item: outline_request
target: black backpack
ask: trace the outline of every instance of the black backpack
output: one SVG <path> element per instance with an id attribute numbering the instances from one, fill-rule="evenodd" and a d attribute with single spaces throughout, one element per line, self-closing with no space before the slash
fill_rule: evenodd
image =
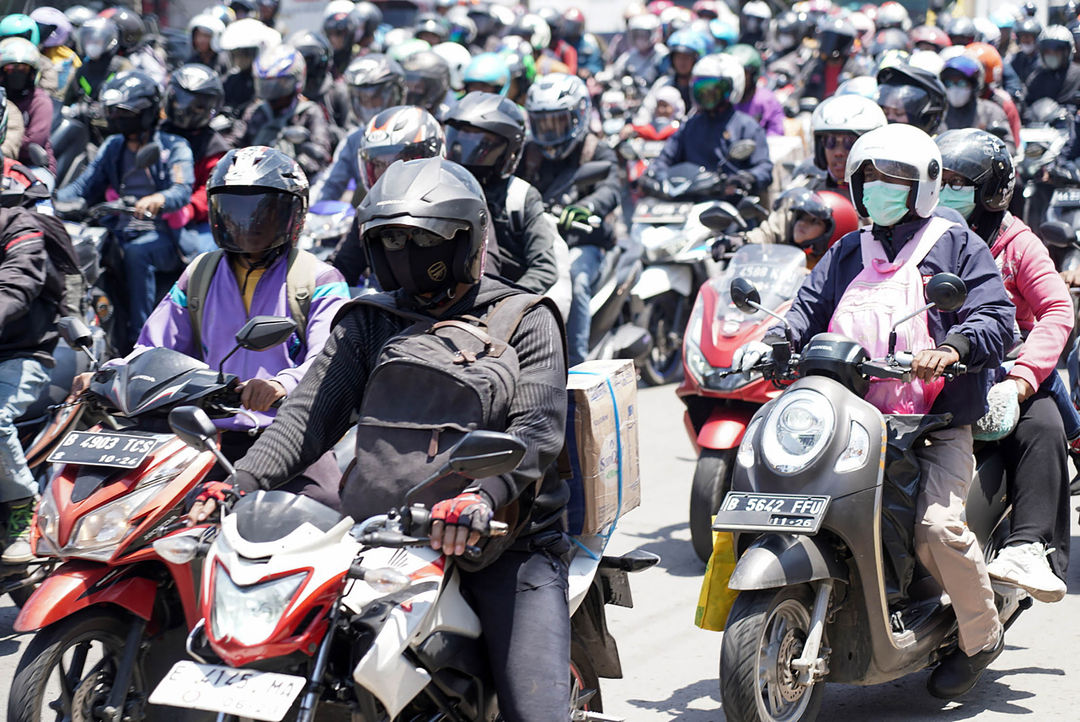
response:
<path id="1" fill-rule="evenodd" d="M 71 239 L 60 219 L 21 208 L 10 208 L 0 211 L 0 224 L 7 225 L 12 214 L 26 213 L 31 215 L 35 225 L 42 231 L 44 246 L 52 267 L 51 272 L 47 273 L 42 298 L 56 305 L 60 316 L 81 315 L 81 304 L 85 295 L 86 283 Z"/>

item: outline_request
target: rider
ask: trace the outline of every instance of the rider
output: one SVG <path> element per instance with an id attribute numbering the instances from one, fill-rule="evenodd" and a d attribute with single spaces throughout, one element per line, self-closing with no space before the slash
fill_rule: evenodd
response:
<path id="1" fill-rule="evenodd" d="M 992 44 L 981 42 L 971 44 L 965 50 L 965 54 L 970 55 L 982 65 L 985 74 L 980 97 L 993 102 L 1000 106 L 1006 115 L 1013 140 L 1020 139 L 1021 123 L 1020 115 L 1017 106 L 1020 94 L 1014 95 L 1002 87 L 1004 68 L 1012 66 L 1005 66 L 998 50 Z"/>
<path id="2" fill-rule="evenodd" d="M 974 128 L 992 132 L 1002 138 L 1011 149 L 1015 149 L 1015 141 L 1005 111 L 997 104 L 981 97 L 985 75 L 983 67 L 979 61 L 969 55 L 960 55 L 946 61 L 940 77 L 945 88 L 948 107 L 944 119 L 944 128 L 949 129 Z"/>
<path id="3" fill-rule="evenodd" d="M 506 96 L 510 89 L 510 72 L 504 54 L 493 52 L 477 54 L 465 69 L 462 77 L 465 93 L 477 92 L 490 93 Z M 449 113 L 443 120 L 449 119 Z"/>
<path id="4" fill-rule="evenodd" d="M 225 30 L 226 26 L 220 19 L 208 13 L 203 13 L 193 17 L 188 24 L 188 29 L 193 53 L 186 60 L 187 64 L 198 63 L 210 68 L 222 77 L 226 75 L 229 69 L 229 63 L 228 56 L 221 51 L 221 37 Z"/>
<path id="5" fill-rule="evenodd" d="M 930 136 L 907 124 L 891 124 L 863 135 L 853 146 L 848 162 L 848 180 L 857 210 L 874 221 L 871 228 L 844 236 L 825 256 L 804 283 L 786 316 L 794 348 L 801 348 L 817 333 L 832 331 L 849 337 L 875 353 L 884 353 L 887 339 L 867 329 L 885 329 L 922 302 L 922 279 L 942 271 L 960 275 L 969 293 L 958 312 L 932 312 L 920 317 L 909 350 L 915 354 L 911 366 L 914 379 L 910 384 L 878 381 L 866 396 L 885 413 L 952 414 L 951 425 L 926 434 L 929 444 L 915 448 L 921 474 L 914 545 L 918 557 L 949 596 L 959 627 L 959 648 L 946 654 L 927 682 L 932 695 L 951 699 L 969 690 L 1004 647 L 1004 638 L 983 556 L 976 537 L 964 522 L 964 502 L 974 475 L 971 425 L 987 412 L 986 391 L 1012 340 L 1014 310 L 987 244 L 962 225 L 933 215 L 941 183 L 941 155 Z M 881 300 L 885 281 L 908 279 L 911 308 Z M 755 342 L 738 350 L 732 363 L 748 372 L 772 347 Z M 974 371 L 946 383 L 940 378 L 950 364 L 963 363 Z M 860 322 L 865 316 L 869 298 L 877 304 L 875 324 Z M 784 338 L 782 328 L 769 333 Z M 864 256 L 874 261 L 865 267 Z"/>
<path id="6" fill-rule="evenodd" d="M 830 17 L 824 19 L 819 23 L 816 34 L 819 44 L 818 59 L 807 69 L 802 94 L 803 96 L 822 100 L 833 95 L 840 83 L 849 78 L 861 75 L 861 62 L 856 58 L 855 45 L 857 32 L 852 24 L 840 17 Z"/>
<path id="7" fill-rule="evenodd" d="M 597 38 L 591 33 L 585 31 L 586 21 L 584 14 L 579 8 L 573 7 L 564 10 L 559 27 L 559 36 L 576 50 L 578 66 L 578 74 L 583 77 L 594 76 L 604 69 L 603 53 Z"/>
<path id="8" fill-rule="evenodd" d="M 890 123 L 912 124 L 931 136 L 939 132 L 946 106 L 945 88 L 938 76 L 925 69 L 902 64 L 880 69 L 877 75 L 877 101 Z"/>
<path id="9" fill-rule="evenodd" d="M 131 68 L 130 62 L 118 55 L 119 45 L 119 32 L 115 23 L 107 18 L 94 17 L 82 25 L 77 32 L 77 45 L 82 51 L 82 63 L 71 77 L 63 97 L 63 106 L 71 106 L 79 102 L 90 101 L 97 101 L 101 88 L 118 73 Z"/>
<path id="10" fill-rule="evenodd" d="M 53 102 L 48 92 L 37 86 L 41 66 L 50 62 L 42 57 L 31 42 L 22 38 L 6 38 L 0 42 L 0 84 L 6 92 L 7 99 L 16 106 L 24 121 L 24 132 L 18 158 L 24 164 L 33 165 L 29 155 L 29 144 L 37 144 L 45 150 L 48 157 L 48 168 L 52 173 L 57 167 L 50 138 L 53 116 Z"/>
<path id="11" fill-rule="evenodd" d="M 655 82 L 641 105 L 655 106 L 655 99 L 658 89 L 664 87 L 675 87 L 682 97 L 684 108 L 692 107 L 691 82 L 693 68 L 698 61 L 707 54 L 707 44 L 702 35 L 695 31 L 687 29 L 674 32 L 668 39 L 667 46 L 669 51 L 668 60 L 668 71 Z"/>
<path id="12" fill-rule="evenodd" d="M 614 230 L 606 217 L 617 208 L 620 196 L 619 163 L 614 150 L 588 131 L 592 107 L 586 84 L 580 78 L 566 74 L 543 75 L 530 89 L 526 102 L 531 138 L 515 174 L 534 184 L 547 204 L 557 203 L 568 190 L 573 172 L 587 161 L 603 161 L 610 164 L 607 175 L 586 194 L 564 208 L 559 221 L 560 230 L 571 248 L 579 247 L 578 256 L 572 260 L 571 275 L 573 294 L 567 325 L 570 364 L 576 366 L 588 357 L 591 318 L 589 306 L 593 289 L 602 267 L 604 255 L 615 243 Z M 585 233 L 578 227 L 595 216 L 605 220 Z"/>
<path id="13" fill-rule="evenodd" d="M 37 49 L 41 46 L 41 27 L 31 16 L 20 13 L 14 13 L 4 16 L 0 22 L 0 40 L 15 37 L 29 41 Z M 36 83 L 50 94 L 58 91 L 58 72 L 51 62 L 40 63 L 39 76 Z"/>
<path id="14" fill-rule="evenodd" d="M 1015 31 L 1017 43 L 1017 51 L 1007 60 L 1020 79 L 1025 84 L 1039 62 L 1037 42 L 1042 33 L 1042 25 L 1034 18 L 1025 18 L 1017 24 Z"/>
<path id="15" fill-rule="evenodd" d="M 232 70 L 223 80 L 225 95 L 225 112 L 230 118 L 238 119 L 242 117 L 255 99 L 255 88 L 253 67 L 257 54 L 280 44 L 281 40 L 280 35 L 254 18 L 245 18 L 229 24 L 222 35 L 221 44 L 223 51 L 228 53 Z"/>
<path id="16" fill-rule="evenodd" d="M 448 63 L 439 55 L 429 50 L 425 50 L 411 54 L 400 63 L 405 72 L 407 90 L 406 102 L 423 108 L 440 120 L 446 116 L 455 101 L 450 88 L 450 75 Z"/>
<path id="17" fill-rule="evenodd" d="M 755 119 L 765 131 L 767 135 L 780 136 L 784 135 L 784 111 L 775 94 L 768 88 L 758 84 L 762 70 L 762 61 L 760 53 L 752 46 L 745 44 L 737 44 L 727 48 L 724 52 L 733 56 L 742 64 L 745 72 L 745 80 L 743 98 L 735 107 Z"/>
<path id="18" fill-rule="evenodd" d="M 874 101 L 859 95 L 836 95 L 822 101 L 815 109 L 811 117 L 811 128 L 813 135 L 814 151 L 813 162 L 816 167 L 825 172 L 823 185 L 814 184 L 814 186 L 847 191 L 846 166 L 851 147 L 860 136 L 874 129 L 887 125 L 885 114 Z"/>
<path id="19" fill-rule="evenodd" d="M 498 301 L 529 302 L 530 298 L 482 273 L 488 229 L 486 203 L 477 181 L 460 166 L 440 158 L 394 164 L 358 208 L 364 243 L 381 285 L 390 292 L 375 305 L 356 303 L 342 310 L 326 346 L 267 431 L 238 464 L 233 483 L 238 492 L 277 487 L 338 442 L 356 415 L 400 409 L 402 422 L 421 410 L 394 406 L 404 389 L 379 387 L 371 370 L 391 366 L 380 359 L 385 343 L 408 343 L 407 329 L 421 323 L 489 317 Z M 520 534 L 503 553 L 486 552 L 479 565 L 457 568 L 463 591 L 479 617 L 502 716 L 512 720 L 568 720 L 570 627 L 567 597 L 567 557 L 569 545 L 562 523 L 569 491 L 554 469 L 566 423 L 566 368 L 561 331 L 554 311 L 544 302 L 527 309 L 508 340 L 521 366 L 491 427 L 519 438 L 526 454 L 514 472 L 472 481 L 451 477 L 453 488 L 431 497 L 450 496 L 432 505 L 431 546 L 449 555 L 461 555 L 496 514 L 515 513 Z M 399 422 L 358 427 L 356 470 L 343 481 L 341 510 L 359 520 L 405 502 L 405 491 L 435 470 L 430 432 L 398 434 Z M 450 397 L 442 392 L 430 398 L 429 418 L 439 417 L 444 426 L 467 410 L 437 402 Z M 384 468 L 379 461 L 391 449 L 396 463 Z M 448 271 L 432 276 L 425 271 L 435 265 Z M 192 516 L 205 519 L 206 507 L 201 505 Z M 372 397 L 380 388 L 387 401 Z"/>
<path id="20" fill-rule="evenodd" d="M 794 188 L 781 195 L 776 202 L 772 213 L 760 226 L 745 233 L 745 242 L 757 244 L 780 243 L 794 245 L 804 251 L 807 257 L 807 268 L 812 270 L 831 246 L 843 236 L 857 229 L 860 225 L 857 213 L 849 198 L 829 190 L 812 191 L 806 188 Z M 713 245 L 715 255 L 728 250 L 728 245 L 723 238 Z"/>
<path id="21" fill-rule="evenodd" d="M 73 42 L 74 26 L 64 13 L 53 7 L 43 6 L 37 8 L 30 13 L 30 17 L 43 29 L 40 47 L 41 54 L 51 62 L 57 73 L 57 88 L 48 91 L 54 97 L 61 101 L 67 84 L 74 70 L 82 64 L 78 54 L 71 46 Z"/>
<path id="22" fill-rule="evenodd" d="M 149 75 L 163 87 L 168 77 L 168 72 L 164 60 L 155 49 L 146 42 L 146 27 L 139 14 L 125 7 L 119 6 L 104 9 L 99 15 L 114 21 L 118 29 L 119 55 L 129 61 L 133 69 L 138 69 Z"/>
<path id="23" fill-rule="evenodd" d="M 353 59 L 355 38 L 359 29 L 359 18 L 350 10 L 344 7 L 334 8 L 335 12 L 330 12 L 323 18 L 322 31 L 331 46 L 332 57 L 330 66 L 332 74 L 336 78 L 342 75 Z"/>
<path id="24" fill-rule="evenodd" d="M 1075 49 L 1071 32 L 1065 27 L 1058 25 L 1050 25 L 1038 40 L 1039 63 L 1026 80 L 1027 92 L 1024 99 L 1026 108 L 1030 108 L 1039 99 L 1048 97 L 1053 99 L 1061 105 L 1075 107 L 1080 99 L 1080 66 L 1072 62 Z"/>
<path id="25" fill-rule="evenodd" d="M 350 121 L 350 101 L 347 88 L 344 83 L 336 82 L 330 70 L 331 54 L 331 47 L 323 36 L 307 31 L 302 31 L 291 35 L 288 44 L 295 48 L 304 58 L 306 70 L 306 79 L 302 93 L 305 98 L 319 105 L 330 124 L 330 129 L 333 136 L 334 146 L 345 136 Z"/>
<path id="26" fill-rule="evenodd" d="M 629 18 L 627 34 L 631 48 L 616 60 L 612 69 L 613 76 L 617 79 L 630 76 L 641 89 L 652 87 L 659 76 L 662 62 L 667 56 L 667 49 L 660 41 L 661 28 L 659 18 L 649 13 L 645 13 Z"/>
<path id="27" fill-rule="evenodd" d="M 123 248 L 123 269 L 112 269 L 123 274 L 128 293 L 126 327 L 120 334 L 122 348 L 135 340 L 157 299 L 155 274 L 179 271 L 180 261 L 176 246 L 176 235 L 165 217 L 182 209 L 191 199 L 194 173 L 191 149 L 185 139 L 158 129 L 163 94 L 157 82 L 141 71 L 131 70 L 119 74 L 102 88 L 102 100 L 110 134 L 89 165 L 78 178 L 56 192 L 57 203 L 96 203 L 111 197 L 136 197 L 135 214 L 116 216 L 113 229 Z M 136 171 L 135 158 L 139 149 L 152 142 L 160 148 L 160 158 L 143 172 Z"/>
<path id="28" fill-rule="evenodd" d="M 986 567 L 990 576 L 1022 587 L 1042 602 L 1060 601 L 1066 593 L 1065 577 L 1069 548 L 1069 481 L 1065 431 L 1061 415 L 1050 388 L 1056 384 L 1067 405 L 1069 396 L 1055 368 L 1073 326 L 1073 308 L 1068 291 L 1042 241 L 1022 221 L 1007 212 L 1016 181 L 1010 151 L 999 138 L 975 129 L 958 129 L 941 134 L 936 141 L 942 153 L 943 183 L 940 202 L 965 216 L 972 231 L 985 241 L 1000 267 L 1006 290 L 1016 307 L 1016 321 L 1025 339 L 1014 364 L 997 386 L 1019 403 L 1018 421 L 1012 434 L 1001 440 L 1012 506 L 1010 532 L 996 558 Z"/>

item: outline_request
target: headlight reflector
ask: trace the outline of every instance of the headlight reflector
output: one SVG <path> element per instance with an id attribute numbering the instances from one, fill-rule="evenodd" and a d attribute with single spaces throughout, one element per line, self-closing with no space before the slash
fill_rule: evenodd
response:
<path id="1" fill-rule="evenodd" d="M 870 446 L 869 435 L 866 429 L 856 421 L 851 420 L 847 446 L 837 459 L 834 465 L 834 470 L 838 473 L 846 473 L 862 468 L 868 462 Z"/>
<path id="2" fill-rule="evenodd" d="M 766 419 L 762 443 L 763 456 L 775 471 L 787 474 L 795 473 L 807 467 L 824 450 L 833 434 L 835 421 L 835 413 L 831 404 L 825 396 L 810 389 L 797 389 L 782 395 Z"/>
<path id="3" fill-rule="evenodd" d="M 229 637 L 244 645 L 254 645 L 265 641 L 272 633 L 307 575 L 307 571 L 269 581 L 241 587 L 235 584 L 225 569 L 218 565 L 214 577 L 212 620 L 213 636 L 218 639 Z"/>
<path id="4" fill-rule="evenodd" d="M 737 463 L 744 468 L 751 468 L 754 464 L 754 454 L 753 439 L 762 421 L 762 416 L 753 419 L 747 429 L 739 445 L 736 457 Z"/>

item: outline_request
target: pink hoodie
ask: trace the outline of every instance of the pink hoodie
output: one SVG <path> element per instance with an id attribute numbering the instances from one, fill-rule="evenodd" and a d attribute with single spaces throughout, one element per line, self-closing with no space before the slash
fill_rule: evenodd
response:
<path id="1" fill-rule="evenodd" d="M 1044 245 L 1025 223 L 1007 213 L 1004 222 L 1008 225 L 994 242 L 991 249 L 1002 276 L 1007 293 L 1016 307 L 1016 323 L 1027 337 L 1011 375 L 1025 379 L 1035 390 L 1054 371 L 1074 322 L 1072 305 L 1068 288 L 1058 273 Z"/>

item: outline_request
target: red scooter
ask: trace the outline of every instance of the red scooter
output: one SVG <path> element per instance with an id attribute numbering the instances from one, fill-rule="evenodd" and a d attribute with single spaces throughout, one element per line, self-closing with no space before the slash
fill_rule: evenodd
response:
<path id="1" fill-rule="evenodd" d="M 781 315 L 789 308 L 807 272 L 806 255 L 800 248 L 787 245 L 745 245 L 734 252 L 723 274 L 701 286 L 685 332 L 683 349 L 684 379 L 676 391 L 686 407 L 684 422 L 698 456 L 692 487 L 689 518 L 692 544 L 697 555 L 707 562 L 712 552 L 712 520 L 729 488 L 736 451 L 751 419 L 759 407 L 780 393 L 781 389 L 755 372 L 749 375 L 728 374 L 735 350 L 749 342 L 762 339 L 768 329 L 777 324 L 776 318 L 760 312 L 747 314 L 734 307 L 729 294 L 730 280 L 737 277 L 751 278 L 761 293 L 763 306 Z"/>
<path id="2" fill-rule="evenodd" d="M 25 603 L 13 626 L 17 632 L 35 632 L 16 669 L 9 695 L 8 722 L 38 720 L 52 708 L 59 719 L 143 719 L 151 685 L 168 669 L 168 655 L 161 654 L 161 643 L 173 630 L 191 630 L 199 618 L 197 594 L 201 569 L 164 559 L 153 546 L 153 541 L 184 529 L 184 498 L 215 466 L 215 454 L 186 446 L 167 426 L 167 413 L 176 406 L 196 404 L 217 417 L 238 413 L 237 377 L 209 369 L 203 362 L 166 348 L 147 350 L 123 366 L 97 370 L 84 398 L 85 414 L 96 422 L 87 431 L 70 431 L 48 457 L 58 470 L 44 492 L 32 525 L 31 542 L 37 555 L 55 559 L 58 565 Z M 261 350 L 283 343 L 296 328 L 292 320 L 256 315 L 237 333 L 238 348 Z M 91 332 L 79 319 L 65 318 L 60 323 L 61 334 L 74 349 L 87 346 Z"/>

